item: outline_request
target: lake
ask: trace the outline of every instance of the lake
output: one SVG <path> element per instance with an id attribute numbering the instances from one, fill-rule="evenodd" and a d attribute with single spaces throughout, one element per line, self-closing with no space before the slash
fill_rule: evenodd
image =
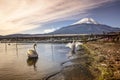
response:
<path id="1" fill-rule="evenodd" d="M 27 52 L 27 50 L 32 49 L 33 43 L 0 43 L 0 80 L 33 80 L 40 79 L 53 72 L 57 71 L 61 69 L 60 63 L 65 61 L 68 60 L 67 56 L 65 55 L 69 53 L 70 49 L 65 47 L 66 44 L 49 43 L 37 43 L 37 47 L 36 49 L 39 56 L 38 59 L 28 59 Z"/>

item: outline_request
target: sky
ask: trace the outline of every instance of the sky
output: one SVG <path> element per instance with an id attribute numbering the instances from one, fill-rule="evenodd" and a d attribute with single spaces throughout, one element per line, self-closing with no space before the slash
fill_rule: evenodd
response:
<path id="1" fill-rule="evenodd" d="M 58 29 L 72 24 L 80 20 L 80 19 L 88 17 L 93 19 L 102 24 L 105 24 L 114 27 L 119 27 L 120 29 L 120 0 L 0 0 L 0 35 L 19 34 L 41 34 L 46 33 L 57 30 Z"/>

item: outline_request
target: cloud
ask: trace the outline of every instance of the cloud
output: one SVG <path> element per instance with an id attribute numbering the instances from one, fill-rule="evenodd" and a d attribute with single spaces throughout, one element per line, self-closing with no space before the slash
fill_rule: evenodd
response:
<path id="1" fill-rule="evenodd" d="M 40 27 L 40 25 L 45 24 L 49 22 L 53 22 L 57 20 L 69 19 L 72 18 L 72 19 L 74 18 L 73 14 L 74 15 L 82 14 L 87 12 L 87 10 L 95 8 L 101 6 L 106 3 L 113 1 L 114 0 L 50 0 L 52 1 L 48 0 L 0 0 L 0 35 L 4 35 L 18 33 L 24 31 L 33 29 L 37 27 Z"/>
<path id="2" fill-rule="evenodd" d="M 44 33 L 48 33 L 52 32 L 56 30 L 57 29 L 54 28 L 50 29 L 46 29 L 42 32 Z"/>

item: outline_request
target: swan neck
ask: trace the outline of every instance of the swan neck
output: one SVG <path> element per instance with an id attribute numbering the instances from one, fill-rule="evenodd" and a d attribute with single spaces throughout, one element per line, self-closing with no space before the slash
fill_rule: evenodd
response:
<path id="1" fill-rule="evenodd" d="M 33 49 L 36 50 L 36 48 L 37 47 L 33 46 Z"/>

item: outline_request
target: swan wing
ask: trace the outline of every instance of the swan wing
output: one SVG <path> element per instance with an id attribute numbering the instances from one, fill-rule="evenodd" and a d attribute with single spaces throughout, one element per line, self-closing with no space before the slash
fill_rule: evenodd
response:
<path id="1" fill-rule="evenodd" d="M 68 43 L 67 45 L 66 43 L 66 47 L 72 48 L 72 43 Z"/>
<path id="2" fill-rule="evenodd" d="M 75 45 L 77 47 L 81 45 L 82 45 L 84 44 L 80 42 L 76 42 Z"/>
<path id="3" fill-rule="evenodd" d="M 34 50 L 28 50 L 27 53 L 29 57 L 37 57 L 38 55 L 36 51 Z"/>
<path id="4" fill-rule="evenodd" d="M 33 50 L 28 50 L 27 53 L 30 54 L 34 54 L 36 52 Z"/>

